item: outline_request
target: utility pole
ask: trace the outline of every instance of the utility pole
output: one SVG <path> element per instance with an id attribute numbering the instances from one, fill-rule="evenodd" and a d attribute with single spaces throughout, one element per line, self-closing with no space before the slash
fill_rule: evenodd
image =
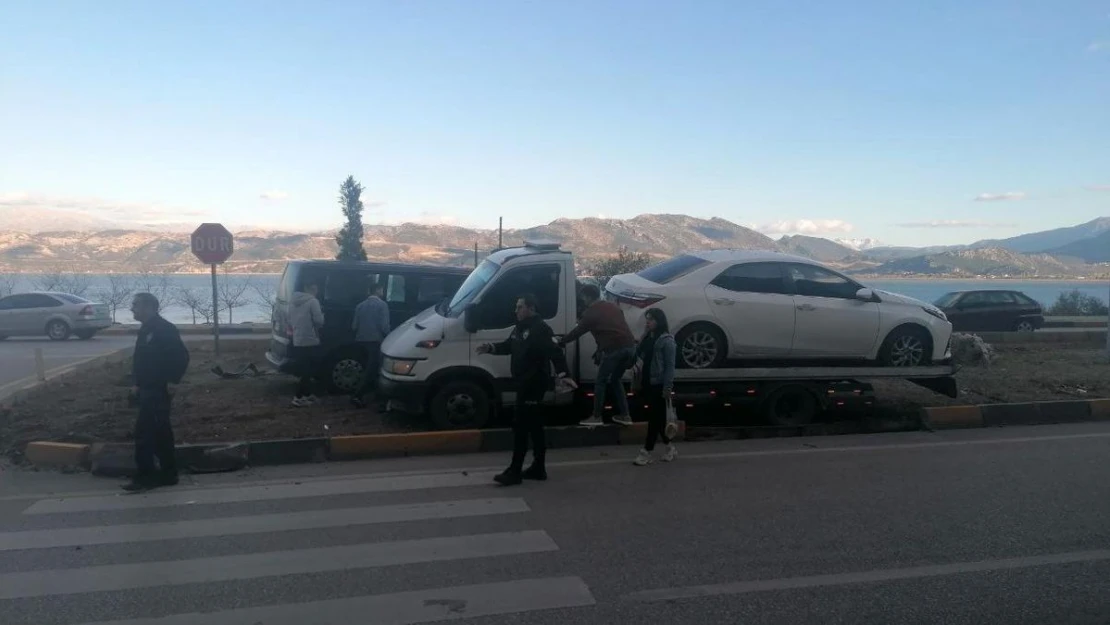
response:
<path id="1" fill-rule="evenodd" d="M 1107 361 L 1110 362 L 1110 312 L 1108 312 L 1107 327 L 1106 348 L 1106 353 Z"/>
<path id="2" fill-rule="evenodd" d="M 474 246 L 474 266 L 477 267 L 479 263 L 479 252 L 478 243 L 479 242 L 475 241 Z"/>

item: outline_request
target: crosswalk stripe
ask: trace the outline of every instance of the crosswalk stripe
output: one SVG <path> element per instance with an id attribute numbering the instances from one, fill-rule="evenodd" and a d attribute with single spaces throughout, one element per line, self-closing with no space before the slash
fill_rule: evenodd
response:
<path id="1" fill-rule="evenodd" d="M 365 569 L 410 564 L 555 551 L 559 548 L 545 531 L 525 531 L 361 544 L 159 562 L 149 562 L 0 574 L 0 600 L 200 583 L 346 570 Z"/>
<path id="2" fill-rule="evenodd" d="M 196 613 L 95 623 L 88 625 L 218 625 L 247 625 L 264 623 L 268 625 L 333 625 L 371 622 L 375 625 L 408 625 L 554 609 L 593 606 L 596 602 L 585 582 L 577 577 L 535 579 L 405 592 L 345 599 L 227 610 L 219 612 Z"/>
<path id="3" fill-rule="evenodd" d="M 22 512 L 29 515 L 42 514 L 124 510 L 192 505 L 224 504 L 376 492 L 383 492 L 490 485 L 489 475 L 453 473 L 381 478 L 367 478 L 298 484 L 294 483 L 251 487 L 230 487 L 205 490 L 167 490 L 138 495 L 124 495 L 42 499 Z"/>
<path id="4" fill-rule="evenodd" d="M 80 546 L 264 533 L 410 521 L 468 517 L 529 512 L 530 508 L 522 498 L 495 498 L 321 510 L 183 521 L 21 531 L 0 533 L 0 551 L 39 549 L 72 546 Z"/>

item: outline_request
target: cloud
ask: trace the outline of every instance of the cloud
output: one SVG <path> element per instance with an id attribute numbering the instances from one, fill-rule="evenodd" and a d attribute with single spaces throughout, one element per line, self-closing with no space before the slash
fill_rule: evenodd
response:
<path id="1" fill-rule="evenodd" d="M 266 191 L 260 194 L 260 199 L 271 201 L 279 201 L 287 199 L 290 196 L 287 192 L 279 190 L 269 190 L 271 191 Z"/>
<path id="2" fill-rule="evenodd" d="M 72 220 L 68 227 L 82 228 L 99 226 L 104 227 L 176 223 L 185 218 L 206 219 L 210 214 L 201 210 L 169 206 L 157 203 L 120 202 L 91 197 L 77 197 L 51 196 L 26 192 L 0 193 L 0 210 L 13 214 L 21 213 L 32 219 L 38 217 L 40 221 Z M 43 227 L 55 227 L 60 225 L 43 223 Z"/>
<path id="3" fill-rule="evenodd" d="M 1110 41 L 1096 41 L 1088 45 L 1087 51 L 1093 53 L 1104 51 L 1110 51 Z"/>
<path id="4" fill-rule="evenodd" d="M 984 202 L 995 201 L 1009 201 L 1022 200 L 1026 198 L 1026 193 L 1021 191 L 1009 191 L 1011 192 L 995 193 L 982 193 L 974 197 L 974 201 Z"/>
<path id="5" fill-rule="evenodd" d="M 754 229 L 765 234 L 810 234 L 849 233 L 854 230 L 854 226 L 846 221 L 835 219 L 799 219 L 772 222 L 756 226 Z"/>
<path id="6" fill-rule="evenodd" d="M 1006 222 L 995 222 L 952 220 L 935 220 L 926 222 L 910 222 L 895 224 L 899 227 L 906 228 L 1016 228 L 1018 224 Z"/>
<path id="7" fill-rule="evenodd" d="M 1110 184 L 1104 184 L 1102 185 L 1089 185 L 1085 188 L 1090 191 L 1103 192 L 1110 192 Z"/>

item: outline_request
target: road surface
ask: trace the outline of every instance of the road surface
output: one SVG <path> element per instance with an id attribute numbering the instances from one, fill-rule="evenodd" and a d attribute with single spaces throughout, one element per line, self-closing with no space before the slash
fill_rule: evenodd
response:
<path id="1" fill-rule="evenodd" d="M 462 618 L 475 625 L 808 624 L 1106 624 L 1110 616 L 1110 423 L 1063 426 L 689 444 L 676 464 L 633 467 L 630 448 L 552 451 L 551 481 L 505 489 L 489 484 L 505 454 L 303 466 L 192 478 L 192 483 L 146 495 L 117 495 L 111 482 L 85 476 L 10 472 L 0 480 L 0 608 L 5 625 L 95 623 L 138 625 L 264 625 L 437 623 Z"/>

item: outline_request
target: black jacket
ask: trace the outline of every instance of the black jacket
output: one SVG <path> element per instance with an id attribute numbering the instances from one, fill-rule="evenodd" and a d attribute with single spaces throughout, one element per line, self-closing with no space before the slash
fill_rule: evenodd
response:
<path id="1" fill-rule="evenodd" d="M 134 352 L 132 373 L 135 385 L 141 389 L 164 389 L 168 384 L 179 382 L 189 359 L 187 350 L 175 325 L 159 316 L 143 324 L 139 331 Z"/>
<path id="2" fill-rule="evenodd" d="M 499 355 L 510 355 L 512 377 L 518 393 L 532 399 L 540 399 L 552 386 L 551 364 L 558 374 L 565 374 L 568 370 L 564 353 L 555 343 L 553 330 L 537 315 L 518 323 L 507 340 L 492 345 L 492 353 Z"/>

